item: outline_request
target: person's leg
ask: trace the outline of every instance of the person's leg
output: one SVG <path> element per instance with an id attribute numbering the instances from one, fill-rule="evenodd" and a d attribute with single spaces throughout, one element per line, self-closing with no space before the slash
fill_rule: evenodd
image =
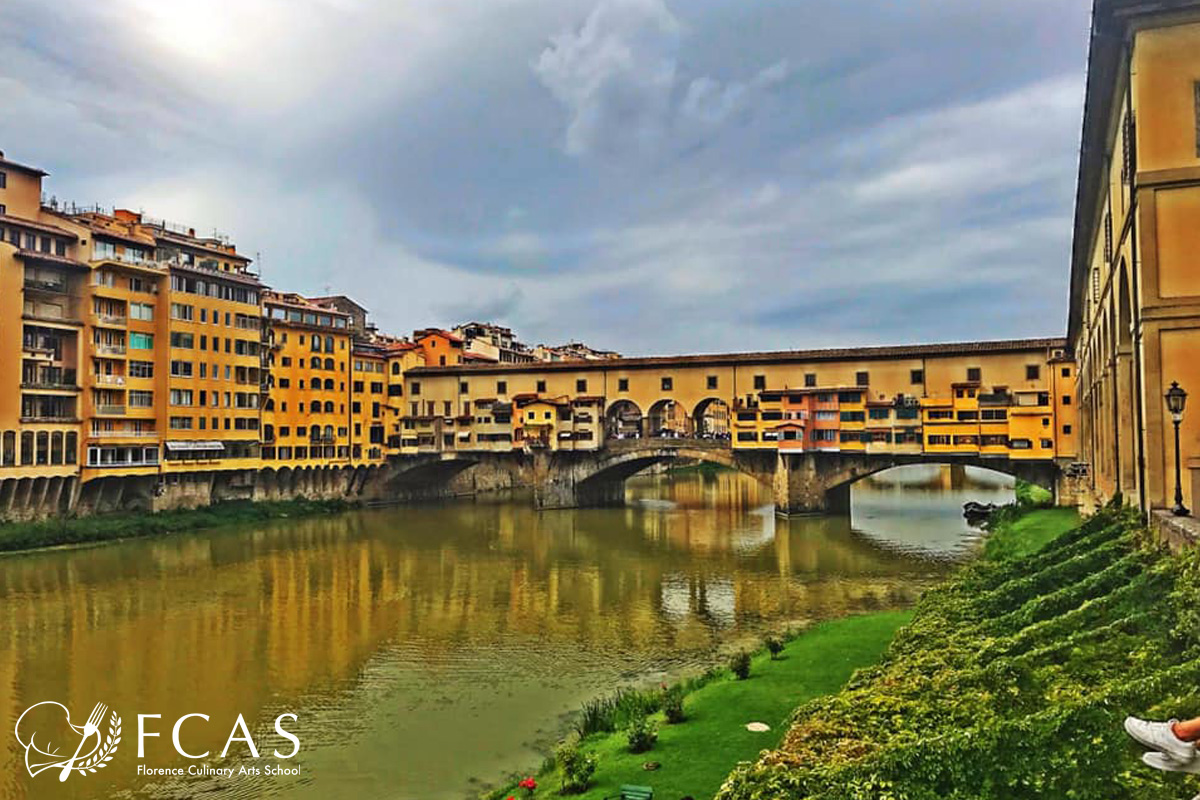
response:
<path id="1" fill-rule="evenodd" d="M 1172 732 L 1180 739 L 1185 741 L 1194 742 L 1200 738 L 1200 717 L 1187 720 L 1175 722 L 1172 727 Z"/>

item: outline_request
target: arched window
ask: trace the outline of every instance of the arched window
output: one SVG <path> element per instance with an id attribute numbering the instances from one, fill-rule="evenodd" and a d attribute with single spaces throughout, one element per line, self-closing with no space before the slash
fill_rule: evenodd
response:
<path id="1" fill-rule="evenodd" d="M 21 447 L 20 460 L 22 465 L 29 465 L 33 464 L 34 454 L 34 435 L 32 431 L 23 431 L 21 435 Z"/>
<path id="2" fill-rule="evenodd" d="M 325 369 L 329 371 L 335 371 L 335 364 L 333 358 L 326 358 L 325 361 Z"/>
<path id="3" fill-rule="evenodd" d="M 37 465 L 46 465 L 49 461 L 49 434 L 45 431 L 37 432 L 36 459 Z"/>
<path id="4" fill-rule="evenodd" d="M 264 410 L 269 411 L 274 411 L 275 405 L 273 398 L 268 398 L 265 403 Z"/>
<path id="5" fill-rule="evenodd" d="M 61 465 L 63 462 L 63 431 L 56 431 L 52 433 L 51 439 L 50 462 L 54 465 Z"/>
<path id="6" fill-rule="evenodd" d="M 332 441 L 334 436 L 333 427 L 329 425 L 324 427 L 324 437 L 326 441 Z"/>
<path id="7" fill-rule="evenodd" d="M 274 440 L 274 425 L 270 424 L 265 424 L 263 428 L 263 437 L 264 441 L 270 441 Z"/>
<path id="8" fill-rule="evenodd" d="M 400 375 L 400 363 L 397 361 L 392 363 L 391 368 L 391 375 Z"/>
<path id="9" fill-rule="evenodd" d="M 333 379 L 326 379 L 324 383 L 325 390 L 329 391 L 333 391 L 335 388 L 335 383 Z"/>
<path id="10" fill-rule="evenodd" d="M 13 466 L 16 462 L 16 435 L 14 431 L 9 430 L 3 432 L 2 461 L 3 466 Z"/>
<path id="11" fill-rule="evenodd" d="M 324 408 L 325 413 L 334 413 L 334 403 L 331 401 L 326 401 Z"/>
<path id="12" fill-rule="evenodd" d="M 65 463 L 69 465 L 75 464 L 77 459 L 78 443 L 78 434 L 75 432 L 67 432 L 65 442 Z"/>
<path id="13" fill-rule="evenodd" d="M 334 352 L 334 340 L 332 336 L 325 336 L 325 352 L 331 353 Z"/>

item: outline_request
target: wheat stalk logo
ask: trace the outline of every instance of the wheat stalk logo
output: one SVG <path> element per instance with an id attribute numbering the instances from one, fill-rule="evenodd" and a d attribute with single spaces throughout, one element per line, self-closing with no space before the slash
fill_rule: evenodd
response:
<path id="1" fill-rule="evenodd" d="M 15 729 L 17 740 L 25 749 L 25 760 L 27 770 L 32 778 L 48 770 L 58 770 L 59 781 L 65 781 L 72 773 L 93 774 L 99 769 L 106 767 L 113 757 L 121 740 L 121 718 L 114 710 L 108 715 L 108 707 L 102 703 L 97 703 L 84 726 L 78 726 L 71 722 L 69 710 L 61 704 L 53 701 L 44 701 L 28 708 L 18 720 Z M 68 758 L 46 735 L 42 744 L 37 742 L 38 732 L 34 726 L 45 720 L 22 724 L 32 710 L 47 706 L 53 706 L 61 709 L 70 730 L 81 735 L 73 754 Z M 85 745 L 94 737 L 95 741 L 90 750 L 83 752 Z M 102 730 L 106 714 L 108 718 L 106 733 Z"/>

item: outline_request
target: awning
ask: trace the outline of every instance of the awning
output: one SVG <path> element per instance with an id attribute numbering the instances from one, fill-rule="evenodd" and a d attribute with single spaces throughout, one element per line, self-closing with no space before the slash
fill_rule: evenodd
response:
<path id="1" fill-rule="evenodd" d="M 219 441 L 166 441 L 165 445 L 168 451 L 177 452 L 208 451 L 224 451 L 224 444 Z"/>

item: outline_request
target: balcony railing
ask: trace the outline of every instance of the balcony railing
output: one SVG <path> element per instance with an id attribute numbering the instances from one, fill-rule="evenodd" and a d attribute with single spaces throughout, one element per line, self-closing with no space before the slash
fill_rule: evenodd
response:
<path id="1" fill-rule="evenodd" d="M 127 316 L 99 313 L 94 313 L 93 316 L 98 323 L 123 326 L 127 324 Z"/>
<path id="2" fill-rule="evenodd" d="M 125 376 L 116 375 L 94 374 L 91 376 L 93 382 L 100 385 L 120 386 L 124 386 L 126 381 Z"/>
<path id="3" fill-rule="evenodd" d="M 106 462 L 94 461 L 90 459 L 86 462 L 86 466 L 90 468 L 111 468 L 134 467 L 149 467 L 158 466 L 159 462 L 156 456 L 154 459 L 113 462 Z"/>
<path id="4" fill-rule="evenodd" d="M 26 278 L 24 282 L 25 289 L 31 289 L 59 294 L 66 294 L 68 290 L 67 285 L 63 282 L 55 281 L 41 280 Z"/>
<path id="5" fill-rule="evenodd" d="M 119 405 L 103 404 L 96 406 L 96 413 L 100 415 L 110 416 L 123 415 L 126 413 L 126 405 Z"/>
<path id="6" fill-rule="evenodd" d="M 155 430 L 94 430 L 89 433 L 89 438 L 159 438 L 159 432 Z"/>
<path id="7" fill-rule="evenodd" d="M 96 353 L 102 355 L 125 355 L 127 351 L 125 345 L 101 344 L 97 344 L 95 347 Z"/>

